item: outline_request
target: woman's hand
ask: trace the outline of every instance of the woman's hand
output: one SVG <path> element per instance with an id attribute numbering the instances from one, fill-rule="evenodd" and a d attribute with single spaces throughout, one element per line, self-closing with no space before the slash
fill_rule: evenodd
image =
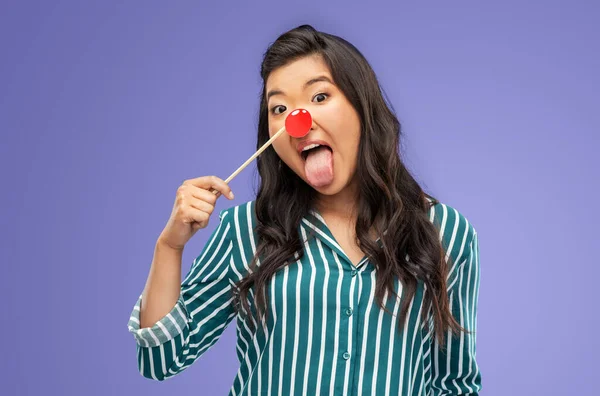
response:
<path id="1" fill-rule="evenodd" d="M 178 187 L 174 204 L 171 215 L 165 227 L 159 237 L 158 242 L 177 250 L 183 250 L 185 245 L 199 229 L 205 228 L 208 225 L 210 217 L 213 212 L 216 201 L 221 194 L 232 200 L 234 197 L 228 185 L 221 179 L 215 176 L 204 176 L 198 178 L 186 180 Z"/>

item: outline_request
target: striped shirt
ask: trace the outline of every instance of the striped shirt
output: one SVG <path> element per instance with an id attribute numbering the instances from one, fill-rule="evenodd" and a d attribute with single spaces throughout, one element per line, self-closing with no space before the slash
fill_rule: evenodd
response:
<path id="1" fill-rule="evenodd" d="M 230 322 L 236 317 L 237 355 L 240 365 L 228 395 L 478 395 L 481 388 L 481 376 L 476 359 L 476 333 L 446 337 L 446 349 L 440 349 L 433 333 L 433 320 L 430 312 L 428 316 L 429 330 L 421 318 L 425 286 L 419 282 L 402 331 L 398 332 L 397 317 L 401 300 L 395 298 L 388 303 L 388 309 L 394 313 L 393 318 L 378 306 L 374 296 L 376 268 L 366 257 L 356 265 L 352 264 L 317 211 L 312 211 L 302 219 L 299 229 L 304 244 L 305 256 L 279 269 L 269 282 L 270 315 L 255 333 L 234 309 L 232 292 L 236 282 L 249 272 L 249 265 L 256 250 L 254 200 L 219 212 L 220 221 L 182 282 L 180 296 L 172 310 L 150 328 L 140 328 L 139 316 L 141 299 L 140 295 L 130 316 L 128 328 L 136 340 L 138 369 L 144 377 L 160 381 L 182 372 L 214 345 Z M 478 239 L 476 231 L 466 218 L 455 209 L 440 202 L 429 209 L 429 219 L 435 224 L 450 267 L 447 285 L 452 313 L 462 326 L 471 331 L 476 331 L 479 279 Z M 402 298 L 402 284 L 396 279 L 395 291 Z M 251 290 L 248 301 L 255 301 Z M 312 230 L 315 237 L 307 239 Z"/>

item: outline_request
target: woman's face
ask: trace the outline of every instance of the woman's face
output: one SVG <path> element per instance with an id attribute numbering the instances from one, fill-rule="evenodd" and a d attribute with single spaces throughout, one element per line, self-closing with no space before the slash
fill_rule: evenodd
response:
<path id="1" fill-rule="evenodd" d="M 357 158 L 360 136 L 360 119 L 354 108 L 334 83 L 329 69 L 320 56 L 309 56 L 298 60 L 274 70 L 269 76 L 266 82 L 267 105 L 270 137 L 283 127 L 287 116 L 295 109 L 302 108 L 309 111 L 313 120 L 312 126 L 308 134 L 301 138 L 295 138 L 285 133 L 275 140 L 273 147 L 281 159 L 300 177 L 321 194 L 334 195 L 345 189 L 353 179 L 356 170 Z M 321 144 L 317 148 L 303 152 L 303 148 L 310 147 L 314 144 Z"/>

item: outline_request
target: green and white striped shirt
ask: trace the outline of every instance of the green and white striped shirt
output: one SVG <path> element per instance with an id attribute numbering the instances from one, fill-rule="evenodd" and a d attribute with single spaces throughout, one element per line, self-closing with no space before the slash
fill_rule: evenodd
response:
<path id="1" fill-rule="evenodd" d="M 150 328 L 139 328 L 140 295 L 127 325 L 136 340 L 138 369 L 144 377 L 161 381 L 182 372 L 217 342 L 226 327 L 236 316 L 237 354 L 240 365 L 229 395 L 478 395 L 481 388 L 481 376 L 476 359 L 476 334 L 464 334 L 447 338 L 446 351 L 440 350 L 433 334 L 433 320 L 429 314 L 429 332 L 421 319 L 424 285 L 420 282 L 409 308 L 407 321 L 401 333 L 397 332 L 397 318 L 380 309 L 374 298 L 376 268 L 366 257 L 355 267 L 337 242 L 318 212 L 313 211 L 302 220 L 299 229 L 303 241 L 313 229 L 315 236 L 304 243 L 305 254 L 302 259 L 292 262 L 276 272 L 269 284 L 270 313 L 268 322 L 252 334 L 248 325 L 233 311 L 233 284 L 249 272 L 249 264 L 256 250 L 254 201 L 219 212 L 220 221 L 182 283 L 179 299 L 171 311 Z M 451 310 L 461 326 L 476 331 L 479 281 L 479 255 L 477 233 L 466 217 L 450 206 L 439 203 L 429 209 L 429 218 L 436 225 L 451 268 L 447 279 Z M 387 306 L 395 315 L 399 314 L 400 299 Z M 396 280 L 395 291 L 402 297 L 402 285 Z M 249 297 L 252 304 L 254 297 L 251 291 Z"/>

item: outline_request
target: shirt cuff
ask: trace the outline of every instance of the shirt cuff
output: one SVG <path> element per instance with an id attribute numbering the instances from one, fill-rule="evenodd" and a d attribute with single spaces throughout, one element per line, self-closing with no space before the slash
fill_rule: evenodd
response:
<path id="1" fill-rule="evenodd" d="M 136 340 L 137 344 L 143 347 L 153 347 L 161 345 L 181 334 L 187 326 L 187 321 L 188 313 L 182 296 L 180 295 L 175 305 L 169 313 L 168 313 L 151 327 L 140 328 L 140 308 L 142 300 L 142 295 L 140 295 L 131 313 L 128 325 L 129 332 L 133 334 Z"/>

